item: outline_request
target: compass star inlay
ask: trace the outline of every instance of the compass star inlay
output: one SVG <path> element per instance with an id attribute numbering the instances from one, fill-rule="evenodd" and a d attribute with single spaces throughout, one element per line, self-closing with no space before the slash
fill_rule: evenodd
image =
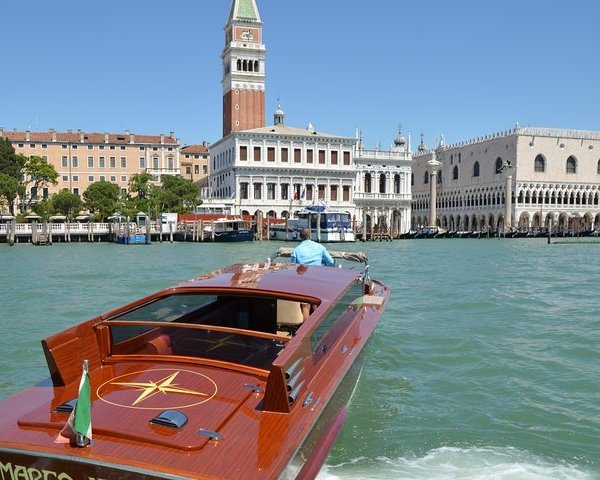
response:
<path id="1" fill-rule="evenodd" d="M 174 372 L 174 373 L 156 382 L 152 381 L 144 382 L 113 382 L 112 385 L 131 387 L 143 392 L 140 395 L 132 404 L 132 407 L 151 397 L 159 393 L 161 393 L 165 395 L 169 393 L 175 393 L 208 397 L 207 393 L 198 392 L 180 387 L 173 383 L 175 379 L 180 372 Z"/>

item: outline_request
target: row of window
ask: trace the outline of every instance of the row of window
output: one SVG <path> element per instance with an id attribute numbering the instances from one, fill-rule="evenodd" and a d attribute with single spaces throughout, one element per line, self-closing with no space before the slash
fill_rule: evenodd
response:
<path id="1" fill-rule="evenodd" d="M 37 143 L 31 143 L 26 145 L 30 148 L 37 148 Z M 77 144 L 71 144 L 71 149 L 75 150 L 79 149 Z M 43 149 L 48 149 L 48 144 L 42 142 L 41 147 Z M 99 145 L 96 147 L 100 150 L 105 150 L 105 145 Z M 62 144 L 61 146 L 63 150 L 69 149 L 67 144 Z M 94 150 L 94 145 L 87 145 L 87 150 Z M 145 151 L 147 147 L 144 146 L 139 146 L 139 151 Z M 156 147 L 148 147 L 153 151 L 158 151 L 160 148 Z M 19 143 L 17 148 L 24 148 L 25 144 L 23 143 Z M 110 145 L 109 148 L 111 150 L 116 150 L 116 145 Z M 125 146 L 120 146 L 120 150 L 125 150 L 128 148 Z M 173 147 L 167 147 L 167 151 L 173 151 Z"/>
<path id="2" fill-rule="evenodd" d="M 66 175 L 62 175 L 62 183 L 68 183 L 70 178 Z M 95 182 L 95 176 L 90 174 L 87 178 L 90 183 Z M 79 175 L 72 175 L 72 181 L 76 183 L 79 182 Z M 127 176 L 123 175 L 119 177 L 121 182 L 127 182 Z M 98 178 L 99 181 L 106 181 L 107 177 L 101 174 Z M 110 182 L 116 183 L 117 178 L 114 174 L 110 178 Z"/>
<path id="3" fill-rule="evenodd" d="M 295 184 L 291 185 L 286 183 L 279 184 L 279 192 L 277 192 L 277 183 L 266 183 L 266 200 L 301 200 L 312 201 L 316 198 L 320 200 L 326 200 L 326 195 L 327 185 L 319 185 L 305 184 L 307 185 Z M 263 199 L 263 183 L 257 182 L 251 184 L 247 182 L 240 182 L 240 198 L 244 200 L 249 199 L 250 188 L 253 194 L 253 199 L 258 200 Z M 338 201 L 339 193 L 339 185 L 329 185 L 329 200 L 334 201 Z M 350 201 L 350 186 L 342 186 L 342 201 Z M 279 193 L 279 197 L 277 199 L 277 193 Z"/>
<path id="4" fill-rule="evenodd" d="M 534 162 L 534 172 L 542 173 L 546 171 L 546 159 L 541 155 L 536 155 Z M 571 174 L 577 174 L 577 161 L 575 157 L 571 156 L 567 158 L 565 168 L 566 173 Z M 600 174 L 600 160 L 598 160 L 597 165 L 597 174 Z"/>
<path id="5" fill-rule="evenodd" d="M 202 171 L 203 175 L 207 175 L 208 174 L 208 170 L 206 165 L 203 165 L 202 167 Z M 194 174 L 199 174 L 200 172 L 199 165 L 194 165 Z M 186 166 L 185 170 L 187 175 L 191 175 L 191 166 Z"/>
<path id="6" fill-rule="evenodd" d="M 315 150 L 308 149 L 280 147 L 277 151 L 275 147 L 266 147 L 266 158 L 267 162 L 275 162 L 277 157 L 280 163 L 286 163 L 290 162 L 311 164 L 315 163 Z M 256 162 L 262 161 L 263 147 L 256 146 L 252 148 L 252 160 Z M 340 165 L 340 156 L 338 151 L 334 150 L 329 152 L 329 165 Z M 327 151 L 323 149 L 318 149 L 316 157 L 318 164 L 325 165 L 327 162 Z M 249 151 L 248 146 L 240 146 L 240 153 L 239 157 L 240 161 L 249 161 Z M 350 166 L 350 151 L 343 151 L 341 157 L 341 161 L 343 165 Z"/>
<path id="7" fill-rule="evenodd" d="M 97 164 L 98 168 L 107 168 L 106 157 L 97 157 Z M 114 169 L 117 168 L 117 162 L 116 157 L 109 157 L 108 162 L 108 168 Z M 160 169 L 160 161 L 159 157 L 152 157 L 151 164 L 153 169 Z M 96 160 L 95 158 L 91 156 L 87 158 L 87 168 L 95 168 Z M 79 160 L 78 156 L 71 156 L 71 167 L 75 168 L 79 168 Z M 61 166 L 66 169 L 69 165 L 69 156 L 62 156 L 61 161 Z M 119 162 L 120 168 L 125 169 L 127 168 L 127 157 L 120 157 Z M 174 159 L 170 156 L 167 160 L 167 167 L 170 171 L 174 169 Z M 146 168 L 146 157 L 139 157 L 139 168 L 144 169 Z M 43 156 L 44 160 L 48 161 L 47 157 Z"/>
<path id="8" fill-rule="evenodd" d="M 566 159 L 565 168 L 565 173 L 570 174 L 577 174 L 577 161 L 575 157 L 570 156 Z M 542 173 L 546 171 L 546 159 L 541 155 L 536 155 L 534 162 L 534 172 Z M 501 173 L 505 164 L 499 156 L 495 163 L 495 169 L 494 173 L 497 174 Z M 473 165 L 472 173 L 472 177 L 480 177 L 480 164 L 477 160 Z M 459 168 L 455 165 L 452 172 L 452 180 L 459 180 Z M 430 175 L 427 170 L 424 174 L 424 184 L 428 184 Z M 442 172 L 441 170 L 437 172 L 437 183 L 442 183 Z M 600 160 L 598 160 L 597 167 L 597 174 L 600 174 Z"/>
<path id="9" fill-rule="evenodd" d="M 250 72 L 259 72 L 259 61 L 257 60 L 247 60 L 237 59 L 236 65 L 237 69 L 237 71 Z"/>
<path id="10" fill-rule="evenodd" d="M 373 193 L 373 178 L 370 173 L 366 173 L 364 177 L 364 193 Z M 378 193 L 387 193 L 387 178 L 385 173 L 381 173 L 379 176 L 379 188 Z M 399 174 L 395 174 L 393 178 L 393 193 L 401 193 L 401 177 Z"/>

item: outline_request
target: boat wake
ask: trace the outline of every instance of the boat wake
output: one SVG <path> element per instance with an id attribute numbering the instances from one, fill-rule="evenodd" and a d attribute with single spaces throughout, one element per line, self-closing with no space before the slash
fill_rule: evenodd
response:
<path id="1" fill-rule="evenodd" d="M 530 453 L 511 448 L 484 447 L 480 448 L 460 448 L 442 447 L 429 452 L 423 457 L 391 459 L 383 457 L 373 460 L 361 458 L 348 463 L 336 465 L 326 465 L 316 479 L 321 480 L 386 480 L 390 479 L 401 480 L 492 480 L 600 480 L 600 472 L 585 470 L 578 466 L 554 462 L 541 458 Z"/>

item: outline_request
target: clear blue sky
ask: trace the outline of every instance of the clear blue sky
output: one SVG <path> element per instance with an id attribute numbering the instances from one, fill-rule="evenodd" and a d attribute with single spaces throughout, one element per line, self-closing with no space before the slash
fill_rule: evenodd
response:
<path id="1" fill-rule="evenodd" d="M 304 127 L 310 120 L 318 131 L 353 137 L 356 127 L 363 129 L 366 147 L 389 146 L 401 122 L 404 135 L 411 134 L 415 150 L 422 130 L 429 147 L 443 134 L 448 143 L 508 129 L 515 125 L 600 130 L 600 36 L 598 32 L 600 1 L 517 0 L 491 1 L 477 0 L 302 0 L 258 0 L 267 48 L 267 121 L 270 125 L 279 95 L 288 125 Z M 4 0 L 0 6 L 0 41 L 3 51 L 0 78 L 0 127 L 22 130 L 67 129 L 117 133 L 127 129 L 140 134 L 176 133 L 184 144 L 218 141 L 221 131 L 221 55 L 230 0 L 113 0 L 91 1 L 57 0 Z"/>

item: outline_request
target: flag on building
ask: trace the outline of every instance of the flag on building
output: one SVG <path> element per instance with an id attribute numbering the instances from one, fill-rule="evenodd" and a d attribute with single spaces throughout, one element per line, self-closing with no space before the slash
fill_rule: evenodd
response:
<path id="1" fill-rule="evenodd" d="M 68 443 L 75 444 L 80 447 L 85 447 L 90 445 L 92 441 L 91 408 L 91 389 L 88 368 L 88 360 L 83 361 L 83 371 L 79 386 L 77 403 L 73 409 L 66 424 L 55 441 L 55 443 Z"/>
<path id="2" fill-rule="evenodd" d="M 302 200 L 304 200 L 306 196 L 306 192 L 305 188 L 302 188 L 302 190 L 300 198 Z"/>

